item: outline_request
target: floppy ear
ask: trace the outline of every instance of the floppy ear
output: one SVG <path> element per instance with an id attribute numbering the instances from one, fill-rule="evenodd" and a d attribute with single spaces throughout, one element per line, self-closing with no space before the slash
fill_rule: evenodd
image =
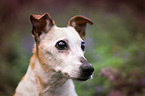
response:
<path id="1" fill-rule="evenodd" d="M 89 19 L 85 17 L 78 15 L 73 17 L 72 17 L 68 23 L 68 26 L 70 26 L 74 27 L 79 34 L 82 39 L 84 40 L 85 38 L 85 34 L 86 24 L 88 23 L 92 25 L 93 25 L 93 22 Z"/>
<path id="2" fill-rule="evenodd" d="M 46 33 L 50 30 L 55 23 L 54 22 L 51 18 L 49 14 L 47 13 L 46 13 L 42 15 L 32 15 L 31 14 L 30 19 L 32 26 L 32 34 L 34 35 L 36 43 L 38 43 L 40 40 L 40 36 L 43 32 Z"/>

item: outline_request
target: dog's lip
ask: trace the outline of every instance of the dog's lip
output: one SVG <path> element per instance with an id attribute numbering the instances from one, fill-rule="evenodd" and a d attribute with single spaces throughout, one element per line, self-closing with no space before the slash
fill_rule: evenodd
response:
<path id="1" fill-rule="evenodd" d="M 86 79 L 82 78 L 75 78 L 72 80 L 79 81 L 86 81 L 90 78 L 84 78 Z"/>
<path id="2" fill-rule="evenodd" d="M 64 76 L 69 79 L 72 79 L 76 81 L 87 81 L 88 79 L 92 79 L 92 75 L 90 76 L 82 77 L 74 78 L 76 77 L 71 77 L 67 74 L 65 72 Z"/>
<path id="3" fill-rule="evenodd" d="M 82 78 L 77 78 L 71 77 L 67 75 L 65 75 L 66 78 L 75 80 L 76 81 L 85 81 L 91 78 L 92 77 Z"/>
<path id="4" fill-rule="evenodd" d="M 72 78 L 73 80 L 78 81 L 87 81 L 87 80 L 92 78 L 92 76 L 88 76 L 90 77 L 86 77 L 76 78 Z"/>

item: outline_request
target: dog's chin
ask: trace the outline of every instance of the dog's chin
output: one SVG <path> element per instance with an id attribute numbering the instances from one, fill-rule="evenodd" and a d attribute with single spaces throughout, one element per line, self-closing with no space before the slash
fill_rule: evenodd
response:
<path id="1" fill-rule="evenodd" d="M 80 82 L 86 81 L 93 78 L 91 77 L 93 76 L 88 76 L 90 77 L 85 77 L 75 78 L 71 78 L 74 80 Z"/>

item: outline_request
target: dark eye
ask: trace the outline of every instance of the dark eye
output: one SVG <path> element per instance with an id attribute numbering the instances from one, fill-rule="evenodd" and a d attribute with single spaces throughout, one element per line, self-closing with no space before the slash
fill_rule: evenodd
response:
<path id="1" fill-rule="evenodd" d="M 81 44 L 81 48 L 84 52 L 85 50 L 85 42 L 82 42 Z"/>
<path id="2" fill-rule="evenodd" d="M 57 48 L 60 50 L 63 50 L 68 49 L 67 43 L 65 41 L 61 40 L 62 41 L 58 41 L 55 46 Z"/>

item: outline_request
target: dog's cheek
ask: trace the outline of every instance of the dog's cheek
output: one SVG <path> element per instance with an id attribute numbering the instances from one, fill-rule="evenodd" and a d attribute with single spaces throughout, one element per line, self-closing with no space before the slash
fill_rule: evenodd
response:
<path id="1" fill-rule="evenodd" d="M 45 50 L 45 47 L 44 46 L 40 46 L 39 49 L 39 54 L 38 52 L 39 60 L 40 64 L 44 71 L 54 70 L 56 61 L 55 62 L 55 57 L 53 56 L 51 51 Z"/>

